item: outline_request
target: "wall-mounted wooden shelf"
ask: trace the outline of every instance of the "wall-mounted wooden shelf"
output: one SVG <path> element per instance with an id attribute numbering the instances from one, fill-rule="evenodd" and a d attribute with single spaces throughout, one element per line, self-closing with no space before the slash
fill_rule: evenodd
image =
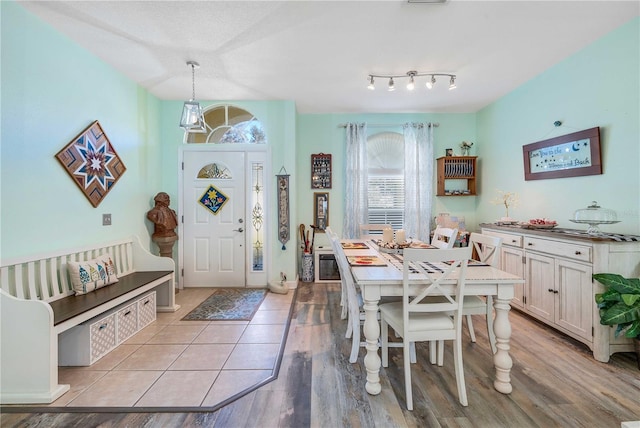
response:
<path id="1" fill-rule="evenodd" d="M 437 196 L 476 196 L 476 156 L 446 156 L 437 159 Z"/>

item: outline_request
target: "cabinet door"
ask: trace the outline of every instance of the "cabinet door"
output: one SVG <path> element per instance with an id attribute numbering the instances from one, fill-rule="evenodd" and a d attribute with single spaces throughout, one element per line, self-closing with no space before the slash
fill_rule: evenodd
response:
<path id="1" fill-rule="evenodd" d="M 515 275 L 524 279 L 523 251 L 522 249 L 507 247 L 509 246 L 503 246 L 501 250 L 500 269 L 507 272 Z M 511 302 L 511 305 L 521 308 L 524 308 L 524 284 L 516 284 L 514 287 L 514 297 Z"/>
<path id="2" fill-rule="evenodd" d="M 541 255 L 534 253 L 526 252 L 525 259 L 526 270 L 525 275 L 525 283 L 527 296 L 526 307 L 529 312 L 534 315 L 552 323 L 554 322 L 555 300 L 556 293 L 554 276 L 555 268 L 554 258 Z"/>
<path id="3" fill-rule="evenodd" d="M 556 259 L 556 289 L 558 292 L 556 302 L 556 323 L 563 328 L 586 339 L 592 340 L 593 291 L 592 279 L 592 266 L 586 265 L 562 259 Z"/>

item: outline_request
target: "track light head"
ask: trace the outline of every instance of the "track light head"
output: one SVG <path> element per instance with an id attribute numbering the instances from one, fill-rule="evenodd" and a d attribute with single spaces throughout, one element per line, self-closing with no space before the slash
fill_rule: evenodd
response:
<path id="1" fill-rule="evenodd" d="M 410 71 L 406 73 L 409 77 L 409 81 L 406 86 L 407 90 L 411 90 L 410 91 L 414 90 L 415 86 L 414 76 L 418 73 L 414 71 Z"/>
<path id="2" fill-rule="evenodd" d="M 433 75 L 431 75 L 431 78 L 426 82 L 426 86 L 428 90 L 432 89 L 436 82 L 435 76 Z"/>
<path id="3" fill-rule="evenodd" d="M 455 81 L 455 76 L 451 76 L 450 81 L 449 90 L 452 90 L 457 88 Z"/>
<path id="4" fill-rule="evenodd" d="M 374 77 L 369 75 L 370 81 L 367 87 L 370 90 L 375 90 L 374 81 Z"/>
<path id="5" fill-rule="evenodd" d="M 394 91 L 395 89 L 395 87 L 393 77 L 390 77 L 388 85 L 388 91 Z"/>

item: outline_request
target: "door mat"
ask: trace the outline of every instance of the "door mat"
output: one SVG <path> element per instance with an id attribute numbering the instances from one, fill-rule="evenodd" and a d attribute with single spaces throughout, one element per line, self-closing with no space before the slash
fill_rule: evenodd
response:
<path id="1" fill-rule="evenodd" d="M 228 288 L 221 288 L 214 291 L 215 292 L 182 319 L 186 321 L 192 320 L 197 321 L 234 320 L 243 321 L 250 321 L 264 299 L 267 289 Z"/>

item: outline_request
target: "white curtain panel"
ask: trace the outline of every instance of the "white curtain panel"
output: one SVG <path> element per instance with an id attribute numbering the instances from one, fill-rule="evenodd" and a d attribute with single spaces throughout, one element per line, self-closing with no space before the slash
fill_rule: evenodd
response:
<path id="1" fill-rule="evenodd" d="M 430 242 L 430 229 L 433 193 L 433 169 L 434 161 L 433 138 L 433 131 L 430 123 L 407 123 L 402 126 L 405 143 L 405 166 L 404 170 L 405 176 L 405 200 L 404 227 L 406 236 L 415 238 L 425 242 Z"/>
<path id="2" fill-rule="evenodd" d="M 366 151 L 367 139 L 367 128 L 366 123 L 348 123 L 346 126 L 346 169 L 345 173 L 346 181 L 343 229 L 343 236 L 346 238 L 357 238 L 359 231 L 359 225 L 367 223 L 368 213 L 367 180 L 368 176 L 367 171 L 367 155 Z"/>

